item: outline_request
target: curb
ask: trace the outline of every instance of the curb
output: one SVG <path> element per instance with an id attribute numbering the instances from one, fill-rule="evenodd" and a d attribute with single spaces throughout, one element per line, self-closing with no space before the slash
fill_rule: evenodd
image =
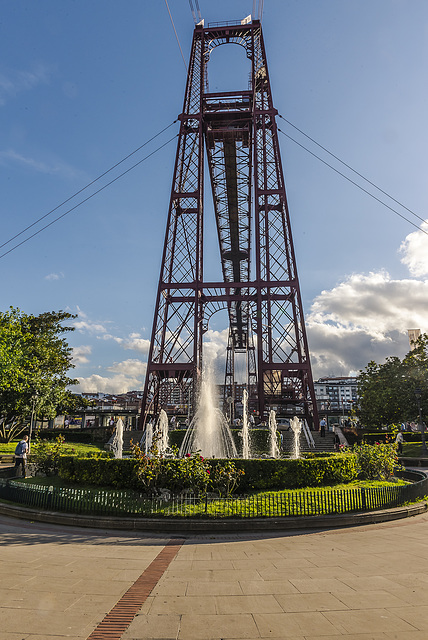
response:
<path id="1" fill-rule="evenodd" d="M 382 523 L 419 515 L 428 511 L 428 502 L 420 502 L 412 505 L 377 511 L 339 515 L 269 518 L 228 519 L 222 520 L 193 520 L 182 518 L 161 519 L 91 516 L 48 511 L 40 511 L 26 507 L 22 507 L 4 503 L 0 503 L 0 515 L 45 523 L 101 529 L 125 530 L 146 532 L 191 534 L 198 533 L 233 533 L 279 531 L 332 528 Z"/>

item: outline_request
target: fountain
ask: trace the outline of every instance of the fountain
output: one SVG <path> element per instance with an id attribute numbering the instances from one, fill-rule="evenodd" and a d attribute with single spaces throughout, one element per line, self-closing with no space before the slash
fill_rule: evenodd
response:
<path id="1" fill-rule="evenodd" d="M 116 424 L 116 428 L 112 444 L 112 449 L 114 453 L 114 458 L 122 458 L 123 442 L 123 422 L 121 418 L 119 418 Z"/>
<path id="2" fill-rule="evenodd" d="M 203 371 L 202 382 L 196 412 L 187 430 L 180 448 L 179 456 L 183 456 L 190 453 L 200 451 L 204 457 L 227 458 L 238 457 L 237 452 L 229 426 L 225 417 L 217 406 L 215 394 L 215 386 L 212 366 L 206 366 Z"/>
<path id="3" fill-rule="evenodd" d="M 270 457 L 275 458 L 280 458 L 280 450 L 278 446 L 277 433 L 276 413 L 274 410 L 270 410 L 269 417 L 268 425 L 269 431 L 270 453 Z"/>
<path id="4" fill-rule="evenodd" d="M 169 448 L 168 420 L 165 410 L 161 409 L 158 420 L 156 425 L 157 445 L 160 455 L 164 455 Z"/>
<path id="5" fill-rule="evenodd" d="M 300 435 L 302 428 L 302 424 L 299 418 L 296 415 L 290 422 L 291 428 L 294 434 L 294 445 L 293 452 L 291 457 L 295 459 L 300 458 Z"/>
<path id="6" fill-rule="evenodd" d="M 140 448 L 144 448 L 144 452 L 147 457 L 153 442 L 153 424 L 150 420 L 146 425 L 145 429 L 142 435 L 140 442 Z"/>
<path id="7" fill-rule="evenodd" d="M 243 420 L 242 431 L 243 447 L 242 456 L 245 460 L 251 457 L 251 448 L 249 427 L 248 412 L 248 392 L 244 388 L 242 401 L 243 405 Z"/>

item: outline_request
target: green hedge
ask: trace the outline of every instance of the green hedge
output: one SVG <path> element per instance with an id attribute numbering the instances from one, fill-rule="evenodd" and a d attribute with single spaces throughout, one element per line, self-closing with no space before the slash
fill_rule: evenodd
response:
<path id="1" fill-rule="evenodd" d="M 251 447 L 253 454 L 258 456 L 270 453 L 270 446 L 269 431 L 266 429 L 250 429 Z M 177 429 L 169 432 L 169 442 L 170 446 L 175 446 L 179 449 L 185 436 L 186 430 L 184 429 Z M 242 455 L 243 438 L 240 434 L 241 430 L 239 429 L 231 429 L 231 433 L 237 450 L 238 455 Z M 280 437 L 277 431 L 278 447 L 280 444 Z"/>
<path id="2" fill-rule="evenodd" d="M 295 460 L 287 459 L 233 459 L 236 468 L 242 469 L 246 474 L 241 477 L 235 492 L 240 493 L 263 490 L 276 490 L 300 488 L 309 486 L 314 487 L 348 482 L 356 478 L 355 456 L 350 454 L 345 456 L 341 454 L 324 458 L 300 459 Z M 139 487 L 135 472 L 136 461 L 131 459 L 77 458 L 65 456 L 60 458 L 59 465 L 59 477 L 80 484 L 87 484 L 138 489 Z M 212 468 L 225 462 L 217 459 L 206 460 Z M 159 479 L 160 488 L 170 488 L 163 483 L 167 480 Z M 168 460 L 169 465 L 176 464 L 175 460 Z"/>
<path id="3" fill-rule="evenodd" d="M 73 429 L 38 429 L 36 433 L 38 438 L 42 440 L 54 441 L 60 435 L 64 436 L 66 443 L 76 442 L 87 443 L 106 443 L 110 438 L 114 431 L 114 428 L 110 427 L 94 427 L 87 429 Z"/>
<path id="4" fill-rule="evenodd" d="M 58 475 L 63 479 L 79 484 L 123 488 L 139 488 L 135 471 L 136 459 L 94 458 L 81 458 L 70 456 L 61 456 L 58 465 Z"/>
<path id="5" fill-rule="evenodd" d="M 386 442 L 395 442 L 395 435 L 390 432 L 381 432 L 379 433 L 365 433 L 363 437 L 363 442 L 366 444 L 374 444 L 377 442 L 385 443 Z M 404 442 L 417 442 L 421 443 L 422 439 L 421 432 L 402 431 Z M 428 440 L 428 431 L 425 431 L 426 437 Z"/>
<path id="6" fill-rule="evenodd" d="M 337 455 L 325 458 L 299 459 L 288 459 L 282 460 L 266 459 L 234 460 L 236 467 L 244 470 L 245 474 L 241 479 L 238 490 L 244 492 L 250 491 L 292 489 L 310 486 L 314 487 L 349 482 L 356 477 L 355 455 Z"/>

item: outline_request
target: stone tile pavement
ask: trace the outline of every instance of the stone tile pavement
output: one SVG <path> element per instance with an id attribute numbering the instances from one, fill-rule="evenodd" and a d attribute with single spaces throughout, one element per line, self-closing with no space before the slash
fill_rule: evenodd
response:
<path id="1" fill-rule="evenodd" d="M 278 640 L 428 640 L 428 513 L 396 522 L 342 529 L 265 534 L 205 535 L 188 537 L 121 638 L 125 640 L 249 640 L 265 638 Z M 170 540 L 170 536 L 61 527 L 0 516 L 0 640 L 85 640 Z"/>

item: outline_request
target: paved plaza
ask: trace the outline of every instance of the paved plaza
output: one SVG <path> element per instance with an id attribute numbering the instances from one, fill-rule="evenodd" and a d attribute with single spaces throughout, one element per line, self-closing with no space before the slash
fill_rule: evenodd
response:
<path id="1" fill-rule="evenodd" d="M 205 640 L 259 639 L 318 640 L 428 640 L 428 513 L 411 518 L 388 523 L 343 529 L 286 533 L 197 536 L 184 539 L 134 533 L 61 527 L 0 516 L 0 640 L 86 640 L 89 636 L 109 638 L 118 637 L 107 633 L 97 636 L 94 631 L 126 593 L 142 576 L 154 581 L 143 604 L 120 637 L 124 640 L 144 639 Z M 169 548 L 171 557 L 163 564 L 159 559 Z"/>

